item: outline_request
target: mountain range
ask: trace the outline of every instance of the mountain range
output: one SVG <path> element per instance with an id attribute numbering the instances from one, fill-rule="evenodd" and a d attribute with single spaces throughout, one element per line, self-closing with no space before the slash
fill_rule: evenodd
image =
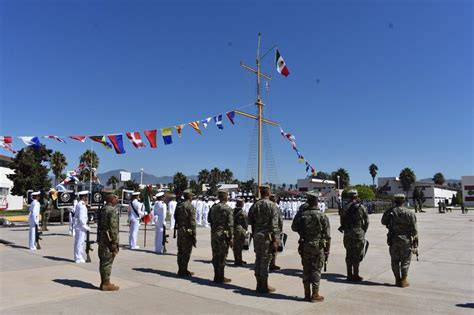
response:
<path id="1" fill-rule="evenodd" d="M 142 184 L 167 184 L 173 182 L 173 176 L 157 176 L 144 172 L 143 173 L 143 179 Z M 99 173 L 98 176 L 102 184 L 105 185 L 110 177 L 114 176 L 120 179 L 120 171 L 127 171 L 123 169 L 112 170 L 104 173 Z M 141 172 L 131 172 L 131 179 L 138 183 L 140 183 L 141 176 Z M 197 181 L 198 177 L 195 175 L 187 176 L 188 181 L 194 180 Z"/>

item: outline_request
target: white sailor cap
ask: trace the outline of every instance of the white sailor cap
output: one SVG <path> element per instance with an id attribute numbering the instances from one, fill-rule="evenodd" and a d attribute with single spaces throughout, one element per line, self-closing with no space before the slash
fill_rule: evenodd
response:
<path id="1" fill-rule="evenodd" d="M 140 192 L 134 192 L 130 195 L 135 196 L 141 195 L 140 194 Z"/>
<path id="2" fill-rule="evenodd" d="M 40 195 L 40 192 L 38 191 L 34 192 L 33 193 L 32 191 L 31 196 L 35 196 Z"/>
<path id="3" fill-rule="evenodd" d="M 164 192 L 159 192 L 154 196 L 158 198 L 163 196 L 164 194 Z"/>
<path id="4" fill-rule="evenodd" d="M 89 194 L 89 191 L 85 190 L 83 191 L 81 191 L 76 194 L 79 196 L 85 195 Z"/>

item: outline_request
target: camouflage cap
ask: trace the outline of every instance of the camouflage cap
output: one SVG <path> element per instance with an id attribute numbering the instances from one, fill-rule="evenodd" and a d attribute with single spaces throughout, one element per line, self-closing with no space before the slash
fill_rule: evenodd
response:
<path id="1" fill-rule="evenodd" d="M 394 199 L 403 199 L 404 200 L 405 199 L 405 195 L 403 194 L 395 194 L 394 197 Z"/>
<path id="2" fill-rule="evenodd" d="M 260 185 L 260 188 L 268 188 L 269 190 L 270 186 L 265 184 L 264 185 Z"/>
<path id="3" fill-rule="evenodd" d="M 183 194 L 186 195 L 194 195 L 194 194 L 191 189 L 187 189 L 183 191 Z"/>
<path id="4" fill-rule="evenodd" d="M 307 192 L 306 194 L 307 198 L 317 198 L 315 199 L 319 198 L 319 193 L 315 192 Z"/>
<path id="5" fill-rule="evenodd" d="M 228 191 L 224 189 L 219 189 L 218 192 L 218 196 L 226 196 L 228 195 Z"/>
<path id="6" fill-rule="evenodd" d="M 358 191 L 356 189 L 352 189 L 348 191 L 347 194 L 349 195 L 353 195 L 357 196 L 358 195 Z"/>

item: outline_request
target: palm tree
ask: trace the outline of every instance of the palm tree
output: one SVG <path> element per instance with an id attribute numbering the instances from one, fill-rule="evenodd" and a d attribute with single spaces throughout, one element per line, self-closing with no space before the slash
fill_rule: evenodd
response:
<path id="1" fill-rule="evenodd" d="M 198 182 L 199 184 L 203 184 L 208 183 L 210 178 L 210 174 L 208 170 L 206 169 L 202 169 L 198 174 Z"/>
<path id="2" fill-rule="evenodd" d="M 116 185 L 119 183 L 119 179 L 115 176 L 112 176 L 108 179 L 107 184 L 107 185 L 111 185 L 114 190 L 116 189 Z"/>
<path id="3" fill-rule="evenodd" d="M 55 177 L 55 180 L 56 186 L 59 182 L 59 178 L 62 172 L 65 168 L 67 165 L 66 158 L 61 152 L 57 151 L 56 151 L 51 155 L 50 164 L 53 173 Z"/>
<path id="4" fill-rule="evenodd" d="M 435 174 L 432 179 L 433 180 L 435 184 L 439 185 L 443 185 L 445 183 L 445 179 L 443 174 L 439 172 Z"/>
<path id="5" fill-rule="evenodd" d="M 210 172 L 210 182 L 214 182 L 217 183 L 221 181 L 222 179 L 222 173 L 219 168 L 215 167 Z"/>
<path id="6" fill-rule="evenodd" d="M 331 175 L 333 182 L 334 180 L 337 186 L 338 180 L 338 175 L 339 177 L 339 184 L 341 189 L 343 189 L 349 186 L 350 182 L 350 177 L 348 172 L 344 168 L 340 168 L 334 172 L 333 171 Z"/>
<path id="7" fill-rule="evenodd" d="M 283 191 L 287 190 L 286 189 L 286 183 L 283 183 L 282 186 Z"/>
<path id="8" fill-rule="evenodd" d="M 289 190 L 293 190 L 293 184 L 290 184 L 289 186 Z"/>
<path id="9" fill-rule="evenodd" d="M 184 190 L 186 190 L 188 187 L 188 182 L 186 177 L 183 173 L 179 172 L 177 172 L 173 177 L 173 185 L 175 194 L 179 196 L 183 194 Z"/>
<path id="10" fill-rule="evenodd" d="M 403 189 L 406 193 L 407 199 L 408 197 L 408 193 L 410 189 L 412 184 L 415 183 L 416 179 L 416 176 L 414 172 L 409 168 L 405 168 L 400 172 L 399 177 Z"/>
<path id="11" fill-rule="evenodd" d="M 99 165 L 99 159 L 95 151 L 91 150 L 86 150 L 80 157 L 80 162 L 81 164 L 85 164 L 88 168 L 81 171 L 82 179 L 84 181 L 89 181 L 91 177 L 91 172 L 90 168 L 92 168 L 97 169 Z"/>
<path id="12" fill-rule="evenodd" d="M 375 186 L 375 182 L 374 181 L 377 174 L 378 168 L 375 164 L 372 163 L 369 167 L 369 172 L 373 180 L 373 186 Z"/>
<path id="13" fill-rule="evenodd" d="M 233 177 L 233 172 L 229 169 L 225 169 L 222 174 L 223 178 L 225 183 L 230 183 L 232 181 Z"/>

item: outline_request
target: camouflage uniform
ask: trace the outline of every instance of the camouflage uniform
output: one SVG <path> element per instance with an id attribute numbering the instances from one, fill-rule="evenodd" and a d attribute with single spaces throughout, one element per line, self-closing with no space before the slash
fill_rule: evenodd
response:
<path id="1" fill-rule="evenodd" d="M 276 265 L 276 260 L 277 252 L 270 251 L 270 261 L 269 270 L 280 270 L 280 267 Z M 281 211 L 278 211 L 278 224 L 277 235 L 281 235 L 281 234 L 283 231 L 283 217 L 282 219 Z M 283 240 L 281 240 L 279 241 L 283 242 Z M 283 246 L 283 244 L 280 245 Z"/>
<path id="2" fill-rule="evenodd" d="M 361 260 L 362 260 L 364 248 L 365 234 L 369 225 L 367 209 L 360 203 L 352 201 L 343 208 L 340 215 L 341 224 L 344 234 L 343 242 L 346 249 L 346 258 L 347 276 L 348 280 L 354 280 L 359 281 L 363 279 L 359 275 L 359 265 Z"/>
<path id="3" fill-rule="evenodd" d="M 114 259 L 118 250 L 119 238 L 119 208 L 110 204 L 107 204 L 100 210 L 98 224 L 99 237 L 98 246 L 98 254 L 100 261 L 99 268 L 101 279 L 101 285 L 109 282 Z"/>
<path id="4" fill-rule="evenodd" d="M 242 252 L 245 241 L 247 228 L 248 228 L 247 216 L 241 207 L 239 208 L 236 207 L 234 210 L 234 227 L 233 225 L 234 233 L 233 248 L 234 258 L 236 265 L 240 265 L 243 263 L 242 256 Z"/>
<path id="5" fill-rule="evenodd" d="M 396 280 L 396 284 L 400 286 L 403 279 L 406 282 L 407 275 L 411 260 L 412 253 L 411 249 L 412 243 L 412 238 L 418 239 L 417 238 L 416 215 L 402 206 L 397 206 L 384 212 L 381 221 L 382 224 L 387 226 L 389 232 L 387 241 L 389 246 L 389 250 L 391 258 L 391 266 Z"/>
<path id="6" fill-rule="evenodd" d="M 51 200 L 49 197 L 44 197 L 41 201 L 41 220 L 42 230 L 44 231 L 48 231 L 47 225 L 48 225 L 51 212 L 52 201 Z"/>
<path id="7" fill-rule="evenodd" d="M 195 246 L 196 238 L 196 211 L 194 207 L 191 203 L 192 202 L 187 200 L 177 205 L 174 215 L 175 221 L 175 229 L 177 229 L 177 244 L 178 250 L 177 259 L 179 270 L 178 275 L 189 276 L 192 274 L 188 271 L 188 265 L 193 246 Z"/>
<path id="8" fill-rule="evenodd" d="M 330 243 L 330 225 L 327 216 L 319 211 L 316 205 L 312 207 L 308 206 L 298 212 L 293 221 L 292 226 L 292 230 L 298 233 L 300 237 L 299 246 L 298 250 L 301 257 L 303 268 L 303 283 L 305 287 L 305 298 L 309 300 L 311 286 L 314 294 L 318 295 L 321 272 L 324 262 L 324 249 L 325 243 Z"/>
<path id="9" fill-rule="evenodd" d="M 257 291 L 262 292 L 268 292 L 268 271 L 270 259 L 270 255 L 273 249 L 272 246 L 272 241 L 278 240 L 278 206 L 267 198 L 258 201 L 250 208 L 248 216 L 249 224 L 252 225 L 252 229 L 254 242 L 254 251 L 256 255 L 255 266 L 255 275 L 257 282 Z"/>
<path id="10" fill-rule="evenodd" d="M 208 221 L 211 227 L 212 262 L 214 267 L 214 282 L 224 282 L 224 269 L 230 243 L 233 237 L 234 218 L 232 209 L 224 202 L 220 202 L 212 206 L 208 214 Z"/>

